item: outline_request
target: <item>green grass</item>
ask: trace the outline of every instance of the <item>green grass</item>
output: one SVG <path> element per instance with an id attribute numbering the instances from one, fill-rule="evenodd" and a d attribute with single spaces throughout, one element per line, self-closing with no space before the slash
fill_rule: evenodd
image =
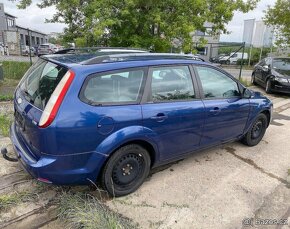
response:
<path id="1" fill-rule="evenodd" d="M 22 202 L 27 202 L 35 200 L 35 199 L 37 196 L 38 195 L 27 191 L 22 191 L 20 192 L 12 192 L 14 193 L 0 195 L 0 212 L 4 211 L 11 207 L 16 205 Z"/>
<path id="2" fill-rule="evenodd" d="M 3 61 L 2 64 L 4 76 L 4 80 L 5 78 L 10 79 L 21 79 L 30 66 L 31 66 L 29 62 L 25 62 L 9 61 Z"/>
<path id="3" fill-rule="evenodd" d="M 250 81 L 244 80 L 246 79 L 241 78 L 239 81 L 244 85 L 247 87 L 251 86 L 252 85 Z"/>
<path id="4" fill-rule="evenodd" d="M 100 201 L 91 195 L 67 193 L 65 191 L 60 197 L 60 201 L 58 209 L 59 215 L 58 213 L 59 218 L 67 223 L 70 228 L 75 228 L 98 229 L 122 229 L 136 228 L 136 225 L 133 225 L 130 220 L 124 218 L 118 214 L 110 210 Z"/>
<path id="5" fill-rule="evenodd" d="M 3 101 L 9 101 L 13 100 L 13 96 L 15 89 L 19 82 L 19 80 L 17 79 L 12 79 L 6 78 L 2 81 L 0 81 L 0 102 Z"/>
<path id="6" fill-rule="evenodd" d="M 0 81 L 0 87 L 13 87 L 15 88 L 18 84 L 20 80 L 21 79 L 14 79 L 6 78 L 2 81 Z"/>
<path id="7" fill-rule="evenodd" d="M 13 100 L 13 95 L 1 95 L 0 93 L 0 102 L 3 101 L 9 101 Z"/>
<path id="8" fill-rule="evenodd" d="M 9 136 L 9 130 L 11 122 L 11 120 L 5 116 L 0 114 L 0 133 L 4 136 L 6 137 Z"/>

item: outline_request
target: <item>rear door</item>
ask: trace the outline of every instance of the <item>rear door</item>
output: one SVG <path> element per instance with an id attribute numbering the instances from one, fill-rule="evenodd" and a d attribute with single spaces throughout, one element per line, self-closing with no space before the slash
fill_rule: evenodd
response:
<path id="1" fill-rule="evenodd" d="M 237 82 L 235 81 L 226 74 L 210 66 L 197 66 L 195 67 L 201 87 L 201 91 L 203 91 L 203 101 L 205 108 L 205 123 L 201 142 L 201 146 L 208 146 L 218 144 L 241 136 L 247 122 L 249 113 L 249 99 L 242 98 Z"/>
<path id="2" fill-rule="evenodd" d="M 67 69 L 63 67 L 47 61 L 41 59 L 31 67 L 21 81 L 18 88 L 16 89 L 14 105 L 15 111 L 15 122 L 16 133 L 19 139 L 28 147 L 35 158 L 39 158 L 40 152 L 44 149 L 40 149 L 46 144 L 41 144 L 42 138 L 41 131 L 38 125 L 39 122 L 44 109 L 53 92 L 60 81 L 67 71 Z"/>
<path id="3" fill-rule="evenodd" d="M 189 152 L 199 147 L 204 120 L 204 106 L 197 92 L 197 84 L 191 76 L 191 71 L 188 65 L 169 65 L 153 67 L 149 70 L 149 75 L 146 86 L 147 92 L 147 101 L 142 105 L 143 117 L 143 124 L 148 131 L 148 137 L 154 140 L 158 146 L 161 160 L 167 160 Z"/>

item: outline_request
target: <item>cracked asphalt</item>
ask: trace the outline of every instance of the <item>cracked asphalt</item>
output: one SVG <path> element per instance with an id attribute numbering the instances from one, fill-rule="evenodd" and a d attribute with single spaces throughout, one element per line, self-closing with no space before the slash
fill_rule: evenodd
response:
<path id="1" fill-rule="evenodd" d="M 237 142 L 225 145 L 201 152 L 193 153 L 190 157 L 159 169 L 151 174 L 145 183 L 134 193 L 125 197 L 106 200 L 106 206 L 139 224 L 140 228 L 180 228 L 184 229 L 207 228 L 222 229 L 245 228 L 249 225 L 243 225 L 243 219 L 250 219 L 253 226 L 260 228 L 268 228 L 283 229 L 290 228 L 290 190 L 287 181 L 287 172 L 290 167 L 290 96 L 280 95 L 269 95 L 274 104 L 274 117 L 262 141 L 256 147 L 248 147 Z M 52 203 L 57 193 L 51 186 L 46 186 L 40 193 L 37 185 L 21 168 L 17 163 L 10 163 L 0 158 L 0 195 L 14 191 L 29 190 L 33 192 L 39 192 L 38 197 L 34 201 L 27 203 L 21 203 L 0 215 L 0 228 L 66 228 L 57 218 L 55 207 Z M 288 220 L 288 225 L 257 226 L 251 218 L 262 219 L 283 219 Z M 1 103 L 0 112 L 10 115 L 13 111 L 11 103 Z M 10 152 L 12 151 L 9 138 L 0 137 L 0 147 L 7 145 Z M 253 90 L 262 90 L 254 86 Z"/>

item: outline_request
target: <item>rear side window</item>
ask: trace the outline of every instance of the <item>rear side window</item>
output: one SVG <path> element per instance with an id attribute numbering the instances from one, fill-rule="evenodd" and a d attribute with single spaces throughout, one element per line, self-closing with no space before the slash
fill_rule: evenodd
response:
<path id="1" fill-rule="evenodd" d="M 30 68 L 24 77 L 20 84 L 20 89 L 29 102 L 33 104 L 40 109 L 43 110 L 59 82 L 67 72 L 67 69 L 63 67 L 47 61 L 41 60 L 34 65 Z"/>
<path id="2" fill-rule="evenodd" d="M 226 75 L 219 71 L 208 67 L 203 67 L 197 66 L 199 67 L 196 67 L 202 86 L 205 98 L 227 98 L 236 97 L 240 96 L 240 94 L 237 82 L 236 82 Z"/>
<path id="3" fill-rule="evenodd" d="M 117 72 L 115 71 L 111 73 L 105 73 L 93 75 L 88 77 L 83 86 L 80 96 L 81 100 L 85 102 L 93 105 L 112 104 L 127 104 L 125 103 L 134 104 L 140 101 L 142 93 L 144 81 L 144 74 L 145 74 L 143 69 L 128 69 L 120 71 Z"/>
<path id="4" fill-rule="evenodd" d="M 151 82 L 152 100 L 154 102 L 158 102 L 176 100 L 189 100 L 195 98 L 195 95 L 191 75 L 188 66 L 172 66 L 168 67 L 157 67 L 152 70 L 152 84 Z"/>

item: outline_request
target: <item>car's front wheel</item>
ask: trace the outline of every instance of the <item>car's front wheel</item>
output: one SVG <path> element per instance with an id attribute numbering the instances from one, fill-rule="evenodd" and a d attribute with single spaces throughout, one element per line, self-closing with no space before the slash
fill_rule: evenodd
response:
<path id="1" fill-rule="evenodd" d="M 271 92 L 272 94 L 271 83 L 270 79 L 268 79 L 266 83 L 266 88 L 265 89 L 266 93 L 270 94 Z"/>
<path id="2" fill-rule="evenodd" d="M 257 85 L 257 84 L 255 80 L 255 74 L 253 73 L 251 77 L 251 84 L 253 85 Z"/>
<path id="3" fill-rule="evenodd" d="M 242 139 L 241 141 L 246 145 L 250 146 L 254 146 L 258 144 L 260 142 L 264 135 L 267 128 L 268 123 L 268 119 L 266 115 L 262 113 L 258 115 L 258 116 L 253 123 L 250 129 L 249 130 Z"/>
<path id="4" fill-rule="evenodd" d="M 120 148 L 112 155 L 106 164 L 103 170 L 101 178 L 102 185 L 108 192 L 112 196 L 118 197 L 119 196 L 123 196 L 131 193 L 138 189 L 144 181 L 148 175 L 150 170 L 150 166 L 151 160 L 148 151 L 141 146 L 136 144 L 131 144 Z"/>

